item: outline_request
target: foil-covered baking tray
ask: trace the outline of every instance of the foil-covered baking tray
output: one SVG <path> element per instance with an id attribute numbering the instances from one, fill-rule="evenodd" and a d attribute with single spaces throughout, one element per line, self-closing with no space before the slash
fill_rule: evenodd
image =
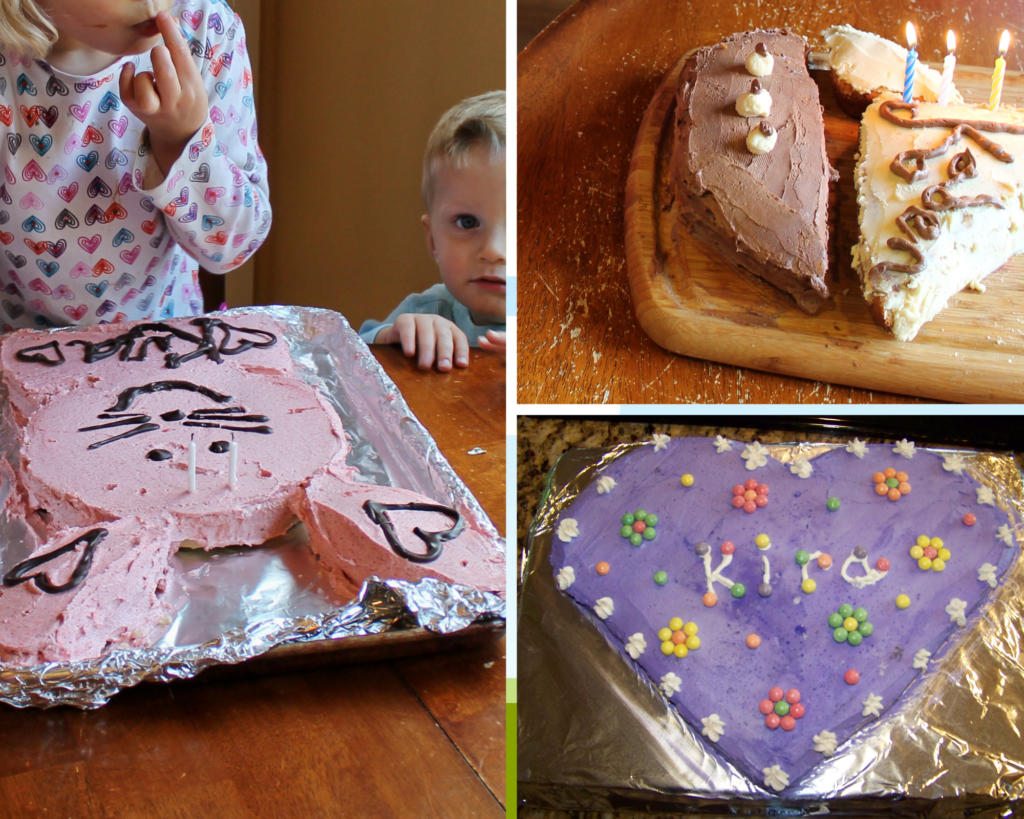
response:
<path id="1" fill-rule="evenodd" d="M 503 596 L 428 578 L 415 583 L 385 578 L 370 578 L 354 601 L 337 601 L 326 580 L 321 577 L 303 525 L 298 524 L 285 535 L 256 548 L 238 547 L 210 551 L 182 550 L 173 558 L 173 579 L 167 595 L 182 606 L 162 638 L 150 649 L 116 648 L 100 659 L 68 663 L 49 663 L 31 667 L 0 664 L 0 701 L 19 707 L 69 705 L 87 709 L 101 706 L 120 690 L 143 681 L 169 681 L 188 678 L 213 665 L 238 663 L 289 644 L 292 658 L 306 646 L 315 654 L 343 639 L 349 646 L 370 635 L 403 634 L 396 642 L 408 651 L 410 629 L 419 631 L 425 641 L 471 628 L 490 630 L 501 625 L 506 614 Z M 215 314 L 226 319 L 257 313 L 276 318 L 286 329 L 284 335 L 301 376 L 322 391 L 342 419 L 351 447 L 346 463 L 358 470 L 358 481 L 410 489 L 457 509 L 473 526 L 491 537 L 496 552 L 504 557 L 505 543 L 481 507 L 438 449 L 431 436 L 413 414 L 392 381 L 343 316 L 324 309 L 274 306 L 231 310 Z M 0 574 L 13 567 L 9 555 L 25 554 L 26 523 L 0 513 Z M 0 426 L 0 449 L 14 465 L 18 462 L 17 433 L 9 424 Z M 0 489 L 0 505 L 11 490 L 6 479 Z"/>
<path id="2" fill-rule="evenodd" d="M 854 735 L 844 750 L 812 769 L 791 798 L 780 799 L 744 776 L 709 747 L 647 679 L 624 660 L 586 613 L 556 587 L 549 560 L 555 524 L 564 510 L 597 475 L 599 467 L 644 444 L 631 443 L 600 449 L 568 450 L 552 468 L 523 554 L 518 630 L 518 768 L 520 801 L 532 807 L 565 810 L 629 810 L 785 816 L 815 815 L 996 816 L 1014 816 L 1024 795 L 1024 740 L 1020 717 L 1024 704 L 1024 562 L 1018 558 L 996 597 L 968 621 L 968 633 L 923 675 L 916 688 L 884 718 Z M 971 475 L 995 491 L 1000 507 L 1009 512 L 1020 542 L 1020 523 L 1024 518 L 1024 482 L 1012 455 L 959 449 Z M 786 464 L 802 454 L 810 459 L 841 444 L 804 443 L 767 446 L 772 456 Z"/>

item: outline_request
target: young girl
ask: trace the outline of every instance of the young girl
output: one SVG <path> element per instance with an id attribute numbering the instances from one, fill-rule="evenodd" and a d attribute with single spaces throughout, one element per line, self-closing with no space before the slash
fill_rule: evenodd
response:
<path id="1" fill-rule="evenodd" d="M 222 274 L 240 265 L 260 246 L 271 224 L 264 159 L 258 147 L 251 72 L 242 22 L 223 0 L 0 0 L 0 245 L 0 326 L 5 330 L 197 315 L 203 311 L 197 266 Z"/>

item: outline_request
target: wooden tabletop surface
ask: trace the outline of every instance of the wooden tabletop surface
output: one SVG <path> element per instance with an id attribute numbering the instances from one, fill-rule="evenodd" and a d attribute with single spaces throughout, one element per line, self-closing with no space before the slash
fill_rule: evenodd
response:
<path id="1" fill-rule="evenodd" d="M 716 42 L 731 33 L 756 28 L 786 27 L 807 37 L 813 47 L 821 48 L 821 30 L 844 22 L 898 41 L 908 20 L 915 22 L 921 39 L 920 60 L 941 63 L 948 27 L 957 32 L 957 59 L 964 65 L 993 65 L 1000 32 L 1006 27 L 1019 39 L 1020 0 L 921 0 L 911 6 L 869 0 L 787 4 L 708 0 L 696 14 L 692 3 L 681 0 L 580 0 L 524 48 L 518 59 L 518 398 L 521 403 L 665 404 L 683 402 L 716 403 L 910 403 L 915 396 L 899 396 L 781 376 L 679 356 L 664 351 L 648 338 L 635 319 L 626 277 L 624 242 L 624 195 L 630 156 L 643 114 L 663 75 L 687 50 Z M 1007 54 L 1007 70 L 1021 71 L 1024 41 Z"/>
<path id="2" fill-rule="evenodd" d="M 0 817 L 182 817 L 309 819 L 313 817 L 501 817 L 505 815 L 505 641 L 495 637 L 470 650 L 298 672 L 247 674 L 244 666 L 214 681 L 143 685 L 124 692 L 98 711 L 84 712 L 67 707 L 19 710 L 0 704 Z M 396 349 L 373 347 L 377 358 L 500 530 L 505 522 L 505 360 L 488 353 L 474 354 L 469 369 L 446 375 L 419 372 Z M 480 456 L 466 454 L 476 446 L 488 451 Z"/>

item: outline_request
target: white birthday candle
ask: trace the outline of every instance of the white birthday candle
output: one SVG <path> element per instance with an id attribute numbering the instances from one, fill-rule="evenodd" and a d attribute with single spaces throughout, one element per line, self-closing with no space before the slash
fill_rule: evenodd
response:
<path id="1" fill-rule="evenodd" d="M 189 446 L 188 461 L 188 479 L 189 493 L 196 493 L 196 457 L 197 451 L 193 433 Z"/>
<path id="2" fill-rule="evenodd" d="M 944 106 L 948 105 L 951 94 L 952 79 L 955 68 L 956 62 L 955 52 L 956 44 L 955 36 L 952 30 L 947 30 L 947 55 L 944 59 L 943 68 L 938 99 L 938 104 Z"/>
<path id="3" fill-rule="evenodd" d="M 229 489 L 234 490 L 237 480 L 237 468 L 238 446 L 232 433 L 232 439 L 229 446 Z"/>

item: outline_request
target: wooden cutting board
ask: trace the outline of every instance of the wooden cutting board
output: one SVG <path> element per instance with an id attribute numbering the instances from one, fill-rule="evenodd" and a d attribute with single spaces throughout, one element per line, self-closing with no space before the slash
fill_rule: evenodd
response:
<path id="1" fill-rule="evenodd" d="M 1024 400 L 1024 254 L 987 277 L 985 294 L 964 290 L 910 342 L 899 342 L 873 321 L 849 255 L 859 236 L 854 174 L 860 124 L 839 110 L 828 71 L 813 68 L 822 62 L 812 57 L 812 75 L 819 84 L 829 160 L 841 176 L 831 187 L 829 202 L 830 259 L 828 284 L 833 296 L 817 316 L 807 316 L 791 298 L 758 278 L 729 268 L 713 248 L 686 234 L 679 224 L 667 167 L 674 136 L 675 90 L 685 57 L 668 72 L 645 113 L 632 156 L 626 190 L 626 263 L 633 302 L 640 325 L 657 344 L 674 353 L 804 378 L 951 401 L 976 402 L 1018 402 Z M 967 102 L 980 103 L 988 100 L 992 69 L 956 66 L 955 83 Z M 1004 82 L 1003 103 L 1024 105 L 1024 77 L 1008 73 Z"/>

